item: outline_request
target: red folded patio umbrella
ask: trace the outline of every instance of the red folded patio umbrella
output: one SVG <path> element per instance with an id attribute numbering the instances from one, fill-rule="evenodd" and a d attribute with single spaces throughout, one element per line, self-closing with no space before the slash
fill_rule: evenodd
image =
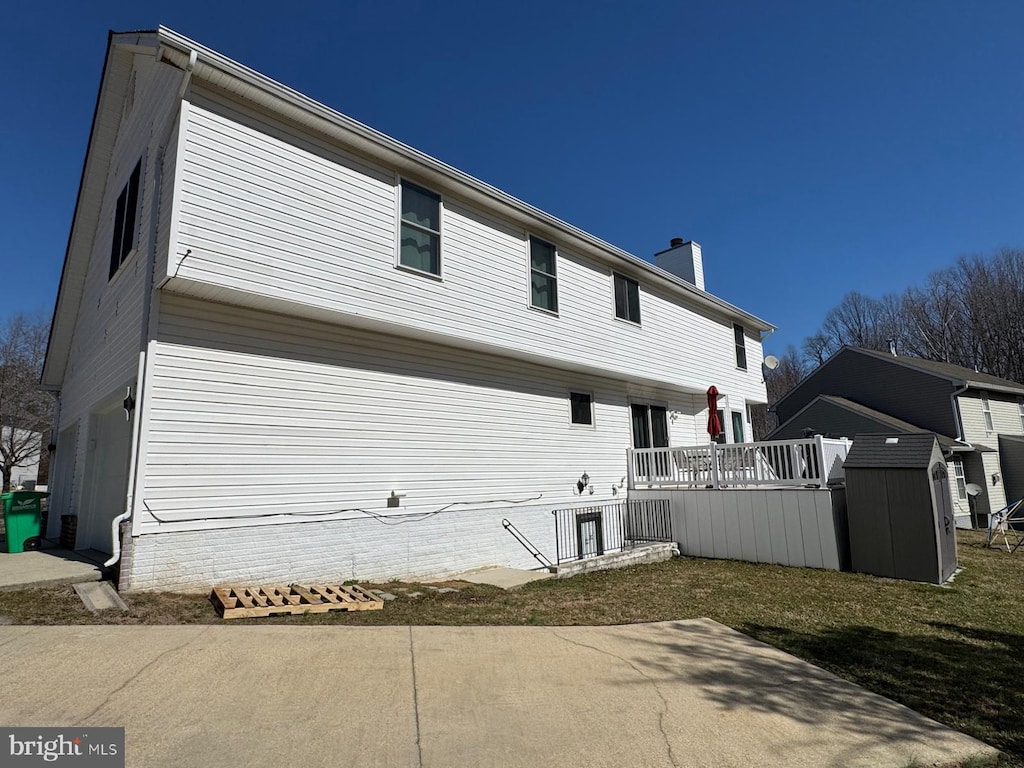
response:
<path id="1" fill-rule="evenodd" d="M 712 439 L 716 438 L 723 432 L 721 421 L 718 414 L 717 401 L 719 393 L 716 387 L 713 385 L 707 390 L 707 395 L 709 414 L 707 430 Z"/>

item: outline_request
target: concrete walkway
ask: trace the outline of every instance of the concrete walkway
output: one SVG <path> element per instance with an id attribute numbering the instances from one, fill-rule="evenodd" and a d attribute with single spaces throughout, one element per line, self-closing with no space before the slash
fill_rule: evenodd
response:
<path id="1" fill-rule="evenodd" d="M 109 556 L 90 550 L 83 553 L 57 548 L 51 548 L 46 541 L 43 549 L 12 554 L 6 552 L 6 546 L 0 552 L 0 590 L 22 589 L 78 583 L 88 581 L 99 581 L 102 577 L 102 560 Z"/>
<path id="2" fill-rule="evenodd" d="M 0 723 L 10 726 L 126 726 L 127 766 L 425 766 L 432 768 L 459 766 L 646 766 L 870 766 L 878 768 L 945 763 L 993 751 L 985 745 L 707 619 L 614 627 L 340 627 L 336 626 L 0 627 Z"/>

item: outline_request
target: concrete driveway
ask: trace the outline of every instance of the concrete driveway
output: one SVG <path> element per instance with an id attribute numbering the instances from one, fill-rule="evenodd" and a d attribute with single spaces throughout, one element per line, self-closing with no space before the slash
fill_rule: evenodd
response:
<path id="1" fill-rule="evenodd" d="M 989 747 L 708 619 L 612 627 L 297 627 L 293 626 L 47 627 L 0 627 L 0 726 L 125 725 L 128 766 L 428 766 L 616 766 L 883 766 L 931 765 L 994 752 Z"/>

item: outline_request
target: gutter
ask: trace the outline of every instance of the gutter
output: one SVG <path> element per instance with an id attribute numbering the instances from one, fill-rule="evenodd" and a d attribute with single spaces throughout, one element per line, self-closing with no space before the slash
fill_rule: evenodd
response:
<path id="1" fill-rule="evenodd" d="M 956 439 L 961 442 L 967 443 L 963 435 L 962 416 L 959 406 L 958 397 L 970 388 L 970 382 L 965 382 L 961 387 L 954 389 L 950 396 L 954 417 L 954 421 L 957 432 Z"/>

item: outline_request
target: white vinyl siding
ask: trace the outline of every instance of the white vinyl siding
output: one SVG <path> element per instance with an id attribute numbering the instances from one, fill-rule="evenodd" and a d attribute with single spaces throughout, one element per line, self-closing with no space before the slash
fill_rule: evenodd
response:
<path id="1" fill-rule="evenodd" d="M 998 449 L 997 434 L 1024 435 L 1020 402 L 1017 395 L 991 391 L 984 393 L 974 390 L 969 390 L 957 397 L 965 438 L 969 442 L 979 442 L 991 448 Z"/>
<path id="2" fill-rule="evenodd" d="M 98 226 L 93 245 L 61 391 L 60 422 L 57 427 L 62 435 L 78 434 L 75 447 L 58 445 L 51 472 L 69 472 L 67 490 L 62 494 L 60 514 L 78 513 L 89 437 L 88 426 L 90 411 L 113 396 L 122 395 L 137 376 L 142 332 L 143 303 L 147 298 L 144 284 L 153 222 L 155 146 L 149 144 L 164 134 L 174 114 L 176 90 L 182 72 L 169 65 L 157 64 L 151 56 L 136 56 L 124 61 L 133 62 L 137 91 L 132 109 L 126 114 L 118 130 Z M 116 201 L 130 172 L 141 159 L 136 248 L 140 256 L 124 263 L 111 280 L 109 273 Z M 67 461 L 74 469 L 61 467 Z"/>
<path id="3" fill-rule="evenodd" d="M 419 337 L 570 369 L 586 368 L 609 376 L 697 393 L 714 383 L 723 392 L 753 403 L 766 400 L 759 372 L 736 370 L 730 319 L 640 281 L 643 327 L 617 321 L 609 308 L 611 279 L 608 266 L 558 245 L 558 319 L 545 312 L 532 312 L 524 295 L 524 254 L 529 252 L 525 230 L 463 203 L 443 189 L 443 283 L 394 269 L 398 221 L 394 170 L 372 166 L 323 143 L 299 137 L 240 106 L 215 105 L 198 94 L 191 105 L 178 165 L 183 176 L 179 234 L 169 271 L 178 275 L 167 288 L 205 298 L 289 314 L 319 317 L 341 325 L 356 324 L 395 334 Z M 760 356 L 760 343 L 748 338 L 748 354 Z"/>
<path id="4" fill-rule="evenodd" d="M 161 303 L 160 341 L 155 345 L 153 374 L 149 381 L 148 458 L 140 532 L 221 525 L 228 521 L 249 524 L 302 522 L 307 514 L 330 513 L 349 518 L 378 514 L 432 511 L 454 502 L 472 509 L 500 499 L 528 499 L 539 496 L 552 507 L 572 502 L 575 479 L 585 470 L 594 478 L 595 501 L 613 496 L 611 490 L 626 474 L 625 451 L 631 439 L 627 393 L 622 383 L 588 379 L 586 391 L 594 393 L 594 427 L 583 431 L 566 419 L 566 392 L 576 390 L 572 376 L 487 355 L 451 354 L 451 349 L 354 330 L 341 334 L 331 325 L 220 305 L 169 295 Z M 674 403 L 680 431 L 693 429 L 695 404 L 686 398 Z M 385 507 L 391 491 L 405 495 L 398 511 Z"/>

